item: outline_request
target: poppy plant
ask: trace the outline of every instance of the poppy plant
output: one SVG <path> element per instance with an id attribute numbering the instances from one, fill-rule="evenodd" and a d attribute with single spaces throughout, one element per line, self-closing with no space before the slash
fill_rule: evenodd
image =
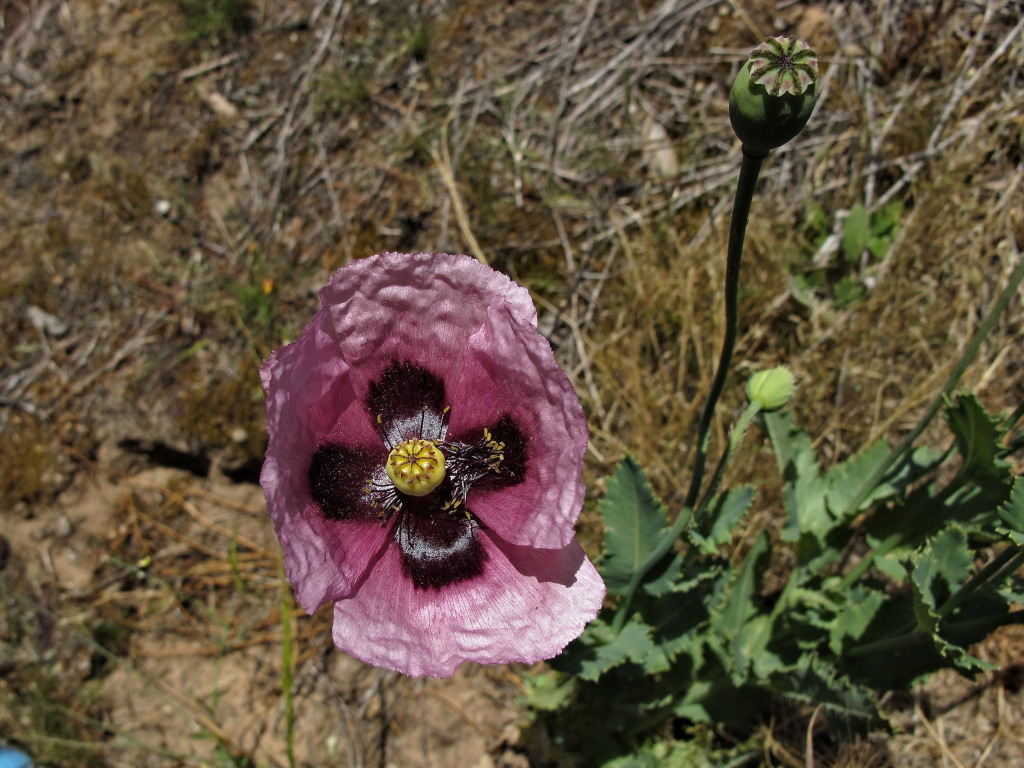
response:
<path id="1" fill-rule="evenodd" d="M 267 400 L 269 442 L 261 480 L 297 600 L 308 613 L 333 602 L 335 644 L 357 658 L 410 675 L 450 676 L 463 661 L 483 663 L 533 662 L 556 655 L 597 614 L 605 586 L 573 535 L 583 498 L 581 467 L 589 433 L 580 403 L 546 340 L 536 330 L 536 312 L 527 290 L 466 255 L 388 253 L 357 261 L 337 271 L 320 294 L 321 309 L 295 342 L 275 350 L 260 369 Z"/>

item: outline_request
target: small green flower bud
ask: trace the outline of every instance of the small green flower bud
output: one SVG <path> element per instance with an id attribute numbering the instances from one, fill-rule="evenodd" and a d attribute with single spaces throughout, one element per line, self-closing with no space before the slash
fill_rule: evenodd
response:
<path id="1" fill-rule="evenodd" d="M 759 405 L 762 410 L 768 411 L 776 410 L 785 406 L 794 395 L 794 376 L 788 368 L 780 366 L 775 368 L 755 373 L 748 382 L 746 389 L 746 393 L 750 401 Z"/>
<path id="2" fill-rule="evenodd" d="M 730 119 L 734 130 L 747 150 L 763 154 L 792 140 L 805 126 L 810 116 L 817 98 L 818 66 L 815 51 L 798 38 L 777 37 L 767 39 L 753 51 L 734 81 L 730 96 Z"/>

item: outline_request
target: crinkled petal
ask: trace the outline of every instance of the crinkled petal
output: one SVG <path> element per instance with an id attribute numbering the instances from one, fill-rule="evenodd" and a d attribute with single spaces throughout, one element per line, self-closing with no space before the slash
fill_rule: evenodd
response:
<path id="1" fill-rule="evenodd" d="M 359 582 L 373 561 L 391 540 L 391 525 L 365 521 L 332 521 L 313 518 L 300 518 L 293 523 L 276 529 L 281 543 L 287 575 L 293 586 L 297 601 L 307 613 L 313 614 L 320 606 L 346 597 L 358 588 Z"/>
<path id="2" fill-rule="evenodd" d="M 332 353 L 335 341 L 315 327 L 309 327 L 296 342 L 276 350 L 261 367 L 261 377 L 267 394 L 268 446 L 261 477 L 268 508 L 283 549 L 287 573 L 294 586 L 297 600 L 308 612 L 351 593 L 388 538 L 378 521 L 339 521 L 327 519 L 310 494 L 309 468 L 316 449 L 331 436 L 341 436 L 349 445 L 376 447 L 384 459 L 386 451 L 353 397 L 346 363 Z"/>
<path id="3" fill-rule="evenodd" d="M 356 261 L 336 272 L 320 293 L 321 310 L 316 321 L 336 342 L 336 352 L 352 369 L 355 395 L 363 400 L 371 382 L 379 380 L 383 371 L 395 362 L 404 361 L 423 367 L 446 381 L 460 370 L 468 339 L 485 321 L 488 307 L 501 305 L 516 322 L 533 328 L 536 324 L 536 312 L 528 291 L 496 271 L 465 255 L 415 253 L 411 254 L 387 253 Z"/>
<path id="4" fill-rule="evenodd" d="M 576 541 L 559 550 L 543 550 L 511 545 L 483 532 L 479 538 L 488 558 L 480 576 L 439 589 L 418 589 L 403 571 L 398 547 L 388 546 L 353 597 L 336 602 L 333 633 L 335 644 L 358 659 L 412 676 L 450 677 L 464 660 L 484 664 L 531 663 L 557 655 L 597 614 L 605 593 L 604 584 Z"/>
<path id="5" fill-rule="evenodd" d="M 580 476 L 589 434 L 586 419 L 572 385 L 555 360 L 549 343 L 530 326 L 519 324 L 504 307 L 498 306 L 489 309 L 486 323 L 470 338 L 460 377 L 449 383 L 449 398 L 454 404 L 449 425 L 449 438 L 470 443 L 480 439 L 483 427 L 491 427 L 507 415 L 527 437 L 525 475 L 521 481 L 507 487 L 492 488 L 483 482 L 470 491 L 469 504 L 485 526 L 504 539 L 517 544 L 546 548 L 562 548 L 574 538 L 574 523 L 581 509 L 585 490 Z"/>

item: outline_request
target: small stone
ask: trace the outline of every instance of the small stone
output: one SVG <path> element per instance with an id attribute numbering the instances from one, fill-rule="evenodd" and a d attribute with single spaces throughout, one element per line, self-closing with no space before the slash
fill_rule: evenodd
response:
<path id="1" fill-rule="evenodd" d="M 679 175 L 680 169 L 678 159 L 667 131 L 662 124 L 649 117 L 643 125 L 641 138 L 644 158 L 649 169 L 659 180 L 666 180 L 674 178 Z"/>
<path id="2" fill-rule="evenodd" d="M 71 522 L 66 515 L 60 514 L 56 517 L 55 526 L 55 531 L 58 537 L 64 538 L 69 537 L 73 530 Z"/>
<path id="3" fill-rule="evenodd" d="M 58 318 L 35 305 L 31 305 L 27 308 L 26 313 L 30 322 L 39 332 L 49 336 L 58 337 L 62 336 L 68 332 L 68 326 Z"/>

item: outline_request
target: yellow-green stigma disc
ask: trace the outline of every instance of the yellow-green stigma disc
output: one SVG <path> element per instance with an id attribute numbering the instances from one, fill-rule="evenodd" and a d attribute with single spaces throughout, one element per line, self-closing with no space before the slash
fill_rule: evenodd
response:
<path id="1" fill-rule="evenodd" d="M 412 496 L 424 496 L 435 490 L 445 478 L 445 464 L 444 457 L 439 448 L 431 441 L 414 438 L 400 443 L 390 452 L 385 469 L 387 474 L 399 492 Z"/>

